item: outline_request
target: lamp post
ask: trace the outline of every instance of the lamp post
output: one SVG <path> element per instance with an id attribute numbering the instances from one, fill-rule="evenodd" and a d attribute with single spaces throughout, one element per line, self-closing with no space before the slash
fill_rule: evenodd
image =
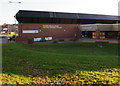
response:
<path id="1" fill-rule="evenodd" d="M 17 4 L 21 4 L 21 2 L 17 2 L 9 1 L 9 3 L 14 4 L 15 4 L 15 10 L 14 10 L 16 14 L 16 8 Z M 16 24 L 16 15 L 14 16 L 15 18 L 15 26 L 14 24 L 15 31 L 15 35 L 17 31 Z"/>

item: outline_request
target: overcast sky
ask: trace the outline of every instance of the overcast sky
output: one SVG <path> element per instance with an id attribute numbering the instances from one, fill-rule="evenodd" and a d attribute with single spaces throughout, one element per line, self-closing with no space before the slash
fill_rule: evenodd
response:
<path id="1" fill-rule="evenodd" d="M 64 12 L 81 13 L 99 14 L 110 15 L 118 15 L 118 3 L 120 0 L 0 0 L 0 25 L 4 23 L 10 24 L 14 24 L 15 23 L 15 19 L 14 16 L 18 11 L 19 10 L 32 10 L 43 11 L 47 11 Z M 14 3 L 9 3 L 9 1 L 11 1 Z M 16 2 L 21 2 L 21 4 L 20 4 Z"/>

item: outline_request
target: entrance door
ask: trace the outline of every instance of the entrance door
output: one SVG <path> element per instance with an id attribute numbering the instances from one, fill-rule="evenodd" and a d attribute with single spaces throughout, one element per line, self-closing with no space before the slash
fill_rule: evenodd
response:
<path id="1" fill-rule="evenodd" d="M 98 34 L 99 33 L 93 32 L 92 33 L 92 38 L 95 39 L 97 38 L 97 34 L 99 35 L 98 39 L 105 39 L 105 32 L 101 32 Z"/>

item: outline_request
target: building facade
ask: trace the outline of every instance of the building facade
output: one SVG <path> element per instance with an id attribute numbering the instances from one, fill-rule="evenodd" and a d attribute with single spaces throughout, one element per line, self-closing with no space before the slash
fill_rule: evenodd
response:
<path id="1" fill-rule="evenodd" d="M 19 37 L 17 40 L 17 42 L 21 42 L 26 43 L 32 40 L 32 41 L 37 42 L 48 42 L 52 41 L 50 42 L 61 41 L 70 41 L 77 40 L 80 36 L 80 31 L 78 27 L 78 25 L 74 24 L 70 25 L 72 24 L 19 24 L 19 33 L 18 37 Z"/>
<path id="2" fill-rule="evenodd" d="M 84 25 L 80 25 L 80 26 L 82 33 L 82 34 L 84 37 L 85 38 L 100 39 L 114 39 L 118 40 L 120 32 L 119 34 L 119 28 L 118 28 L 120 25 L 120 24 L 86 24 Z"/>
<path id="3" fill-rule="evenodd" d="M 90 14 L 72 13 L 53 12 L 39 11 L 30 11 L 20 10 L 16 15 L 16 19 L 18 20 L 19 24 L 18 29 L 19 27 L 18 32 L 19 34 L 17 39 L 15 40 L 18 42 L 27 43 L 32 42 L 50 42 L 67 41 L 75 41 L 79 40 L 83 38 L 101 39 L 104 39 L 111 38 L 110 35 L 106 35 L 109 34 L 111 34 L 114 39 L 117 39 L 118 37 L 119 30 L 117 29 L 115 30 L 114 28 L 117 26 L 114 24 L 119 23 L 119 20 L 117 16 L 100 15 Z M 114 27 L 113 29 L 111 28 Z M 100 24 L 97 24 L 98 23 Z"/>

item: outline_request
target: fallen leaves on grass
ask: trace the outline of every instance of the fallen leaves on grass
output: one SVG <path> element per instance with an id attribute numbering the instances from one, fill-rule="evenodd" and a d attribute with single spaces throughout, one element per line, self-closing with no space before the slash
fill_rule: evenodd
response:
<path id="1" fill-rule="evenodd" d="M 75 71 L 77 72 L 73 74 L 57 75 L 53 77 L 47 77 L 49 76 L 41 77 L 36 77 L 28 76 L 30 77 L 21 76 L 13 74 L 4 74 L 3 72 L 2 77 L 2 81 L 1 79 L 2 83 L 0 84 L 5 85 L 12 84 L 23 85 L 21 84 L 28 85 L 91 85 L 96 84 L 98 85 L 109 84 L 117 86 L 119 86 L 120 85 L 119 81 L 120 83 L 119 78 L 120 78 L 119 73 L 120 69 L 112 68 L 114 69 L 107 69 L 100 71 Z"/>

